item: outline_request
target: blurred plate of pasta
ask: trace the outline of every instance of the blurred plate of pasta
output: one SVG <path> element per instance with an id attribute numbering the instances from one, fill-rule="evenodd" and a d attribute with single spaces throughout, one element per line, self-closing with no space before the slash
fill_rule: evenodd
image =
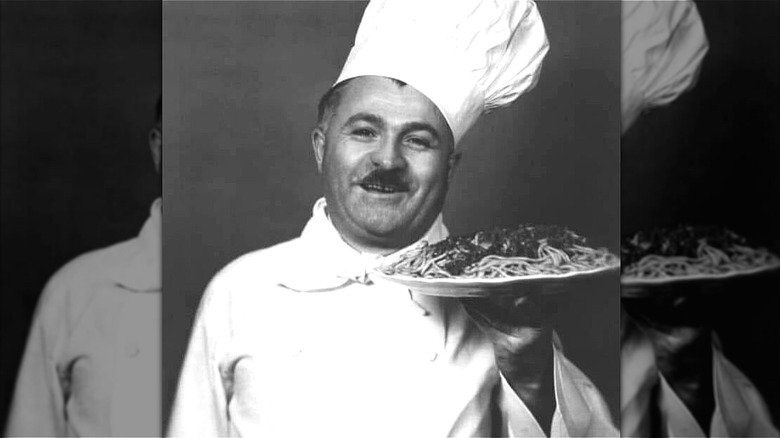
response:
<path id="1" fill-rule="evenodd" d="M 762 278 L 780 268 L 780 258 L 768 250 L 721 226 L 704 226 L 678 225 L 673 227 L 661 227 L 638 232 L 623 240 L 621 247 L 622 268 L 621 277 L 621 294 L 627 297 L 668 292 L 701 292 L 720 290 L 746 279 Z"/>

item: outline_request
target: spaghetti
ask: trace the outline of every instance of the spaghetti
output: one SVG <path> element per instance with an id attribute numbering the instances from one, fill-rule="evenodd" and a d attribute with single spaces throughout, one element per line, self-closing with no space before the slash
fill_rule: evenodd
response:
<path id="1" fill-rule="evenodd" d="M 394 262 L 380 269 L 384 274 L 423 278 L 446 278 L 479 279 L 506 278 L 539 275 L 555 276 L 575 272 L 584 272 L 606 267 L 616 267 L 619 262 L 617 257 L 604 248 L 595 249 L 587 246 L 584 238 L 565 228 L 556 226 L 523 224 L 516 229 L 505 229 L 497 228 L 491 231 L 477 233 L 469 237 L 450 237 L 436 244 L 430 244 L 424 241 L 403 254 Z"/>
<path id="2" fill-rule="evenodd" d="M 691 277 L 721 277 L 770 269 L 780 266 L 780 259 L 765 248 L 755 248 L 748 245 L 745 238 L 724 228 L 710 227 L 679 226 L 675 228 L 665 229 L 661 228 L 646 232 L 640 232 L 625 240 L 621 249 L 623 260 L 622 278 L 632 280 L 658 280 Z"/>

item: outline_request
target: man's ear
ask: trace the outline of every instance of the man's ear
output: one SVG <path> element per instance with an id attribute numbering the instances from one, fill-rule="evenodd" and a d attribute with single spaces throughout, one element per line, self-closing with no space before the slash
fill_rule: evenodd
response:
<path id="1" fill-rule="evenodd" d="M 449 158 L 449 163 L 448 178 L 451 182 L 454 176 L 455 170 L 458 166 L 461 160 L 462 153 L 457 151 L 451 154 Z"/>
<path id="2" fill-rule="evenodd" d="M 312 130 L 311 137 L 312 145 L 319 173 L 322 172 L 322 167 L 323 159 L 325 151 L 325 136 L 324 132 L 322 128 L 318 126 Z"/>
<path id="3" fill-rule="evenodd" d="M 149 135 L 149 145 L 156 171 L 159 173 L 161 172 L 162 158 L 162 133 L 159 127 L 156 126 L 150 130 Z"/>

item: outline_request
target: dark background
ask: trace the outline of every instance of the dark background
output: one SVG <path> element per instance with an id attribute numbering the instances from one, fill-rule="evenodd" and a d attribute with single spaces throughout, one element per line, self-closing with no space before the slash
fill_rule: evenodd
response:
<path id="1" fill-rule="evenodd" d="M 161 88 L 161 7 L 159 2 L 81 1 L 38 2 L 2 1 L 0 5 L 0 152 L 2 160 L 0 201 L 2 225 L 0 288 L 1 293 L 0 428 L 4 425 L 18 366 L 37 299 L 48 278 L 65 263 L 81 253 L 134 237 L 148 216 L 151 203 L 161 193 L 148 148 L 147 134 L 154 122 L 154 107 Z"/>
<path id="2" fill-rule="evenodd" d="M 164 2 L 163 20 L 166 157 L 164 169 L 164 337 L 164 390 L 167 408 L 174 394 L 179 367 L 187 345 L 192 320 L 207 282 L 219 269 L 239 255 L 298 236 L 321 190 L 308 136 L 316 121 L 316 102 L 336 78 L 351 46 L 365 4 L 356 2 Z M 619 235 L 620 2 L 551 2 L 539 4 L 552 45 L 537 88 L 510 108 L 488 115 L 463 141 L 465 153 L 445 206 L 445 221 L 453 233 L 466 233 L 496 225 L 511 226 L 523 221 L 564 224 L 617 251 Z M 594 380 L 617 416 L 619 401 L 619 292 L 617 278 L 572 294 L 559 313 L 559 329 L 568 356 Z"/>
<path id="3" fill-rule="evenodd" d="M 631 234 L 642 228 L 680 223 L 722 224 L 780 254 L 780 194 L 780 94 L 778 78 L 780 3 L 773 1 L 699 1 L 698 6 L 711 47 L 704 60 L 698 84 L 668 107 L 654 110 L 640 117 L 623 139 L 621 187 L 621 232 Z M 725 294 L 716 297 L 716 328 L 723 342 L 725 354 L 756 384 L 772 410 L 776 423 L 780 422 L 780 327 L 778 315 L 780 307 L 780 276 L 773 275 L 751 283 L 734 283 Z"/>

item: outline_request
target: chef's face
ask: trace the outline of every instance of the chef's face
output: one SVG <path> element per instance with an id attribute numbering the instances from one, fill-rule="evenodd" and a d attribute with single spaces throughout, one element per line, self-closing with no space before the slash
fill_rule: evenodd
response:
<path id="1" fill-rule="evenodd" d="M 353 79 L 341 89 L 337 105 L 323 123 L 313 131 L 312 140 L 318 167 L 323 178 L 328 213 L 332 222 L 348 243 L 362 251 L 385 253 L 401 248 L 422 237 L 441 210 L 448 188 L 448 181 L 457 162 L 451 131 L 437 107 L 425 96 L 409 85 L 402 85 L 384 77 L 366 76 Z"/>

